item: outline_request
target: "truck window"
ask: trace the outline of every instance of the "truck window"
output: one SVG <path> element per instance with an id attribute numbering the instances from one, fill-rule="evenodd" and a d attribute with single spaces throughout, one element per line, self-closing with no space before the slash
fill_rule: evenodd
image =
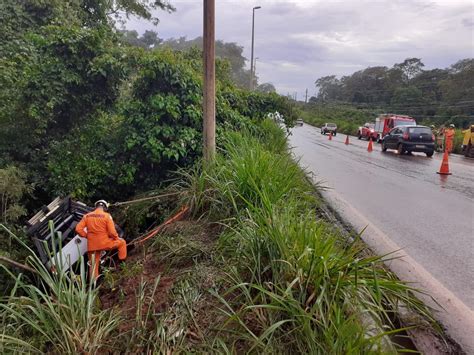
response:
<path id="1" fill-rule="evenodd" d="M 398 120 L 394 120 L 394 126 L 401 126 L 410 125 L 414 125 L 414 122 L 412 121 Z"/>

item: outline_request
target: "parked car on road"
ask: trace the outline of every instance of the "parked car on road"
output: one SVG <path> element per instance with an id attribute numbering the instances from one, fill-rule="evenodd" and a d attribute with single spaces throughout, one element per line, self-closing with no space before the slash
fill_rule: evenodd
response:
<path id="1" fill-rule="evenodd" d="M 296 126 L 303 126 L 304 123 L 302 119 L 297 119 L 295 123 Z"/>
<path id="2" fill-rule="evenodd" d="M 358 135 L 358 139 L 362 139 L 363 138 L 368 140 L 371 139 L 376 142 L 378 138 L 378 132 L 375 131 L 375 124 L 373 123 L 365 123 L 363 126 L 359 127 L 357 137 Z"/>
<path id="3" fill-rule="evenodd" d="M 423 152 L 430 158 L 434 153 L 434 142 L 435 138 L 430 127 L 410 125 L 409 126 L 398 126 L 392 129 L 382 140 L 382 151 L 384 152 L 388 149 L 396 149 L 400 155 L 406 152 L 410 153 L 413 152 Z"/>
<path id="4" fill-rule="evenodd" d="M 325 123 L 321 128 L 321 134 L 327 135 L 325 134 L 330 133 L 332 133 L 333 136 L 336 136 L 337 132 L 337 125 L 333 123 Z"/>

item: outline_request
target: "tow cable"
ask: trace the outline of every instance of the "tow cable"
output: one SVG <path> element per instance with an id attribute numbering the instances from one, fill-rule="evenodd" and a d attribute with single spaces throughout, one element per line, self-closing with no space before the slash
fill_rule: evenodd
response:
<path id="1" fill-rule="evenodd" d="M 161 231 L 164 227 L 173 223 L 181 219 L 190 208 L 185 205 L 183 205 L 176 214 L 161 224 L 149 231 L 139 236 L 127 245 L 133 245 L 142 243 L 147 240 L 151 238 Z M 125 201 L 110 204 L 110 206 L 122 206 L 141 202 L 151 200 L 158 199 L 171 196 L 175 196 L 181 194 L 181 192 L 173 192 L 164 194 L 141 198 Z"/>
<path id="2" fill-rule="evenodd" d="M 183 217 L 189 209 L 189 207 L 187 206 L 182 206 L 178 212 L 167 220 L 161 224 L 150 231 L 140 236 L 135 239 L 130 243 L 128 244 L 131 245 L 140 244 L 153 237 L 158 233 L 166 226 L 171 224 L 182 219 Z"/>
<path id="3" fill-rule="evenodd" d="M 112 204 L 109 205 L 111 206 L 121 206 L 136 203 L 149 200 L 158 199 L 165 197 L 178 195 L 182 193 L 180 192 L 174 192 L 172 193 L 168 193 L 160 195 L 158 195 L 142 198 L 135 199 L 121 202 L 117 202 Z"/>

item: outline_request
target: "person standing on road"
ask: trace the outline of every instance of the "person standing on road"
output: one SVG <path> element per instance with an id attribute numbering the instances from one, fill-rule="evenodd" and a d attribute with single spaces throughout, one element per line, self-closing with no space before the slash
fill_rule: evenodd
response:
<path id="1" fill-rule="evenodd" d="M 449 155 L 453 150 L 453 146 L 455 133 L 455 128 L 454 124 L 450 124 L 448 129 L 445 132 L 445 148 Z"/>
<path id="2" fill-rule="evenodd" d="M 472 148 L 474 144 L 474 124 L 469 127 L 468 129 L 462 131 L 463 135 L 462 150 L 465 156 L 470 156 Z"/>
<path id="3" fill-rule="evenodd" d="M 444 126 L 440 126 L 438 130 L 436 132 L 436 147 L 437 151 L 443 151 L 444 139 L 444 133 L 445 129 Z"/>
<path id="4" fill-rule="evenodd" d="M 90 273 L 91 279 L 97 279 L 99 275 L 100 252 L 109 250 L 118 249 L 118 256 L 120 260 L 125 260 L 127 256 L 127 245 L 125 240 L 119 237 L 117 232 L 111 215 L 107 211 L 109 204 L 104 200 L 100 200 L 95 203 L 96 209 L 93 211 L 85 215 L 75 228 L 76 232 L 82 237 L 88 239 L 88 254 L 90 266 Z"/>

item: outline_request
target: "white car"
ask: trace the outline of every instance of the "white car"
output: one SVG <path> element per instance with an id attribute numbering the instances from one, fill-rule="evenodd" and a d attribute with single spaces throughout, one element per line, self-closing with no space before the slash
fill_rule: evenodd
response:
<path id="1" fill-rule="evenodd" d="M 333 123 L 325 123 L 321 128 L 321 134 L 327 135 L 325 134 L 330 133 L 332 133 L 333 136 L 336 136 L 337 132 L 337 125 Z"/>

